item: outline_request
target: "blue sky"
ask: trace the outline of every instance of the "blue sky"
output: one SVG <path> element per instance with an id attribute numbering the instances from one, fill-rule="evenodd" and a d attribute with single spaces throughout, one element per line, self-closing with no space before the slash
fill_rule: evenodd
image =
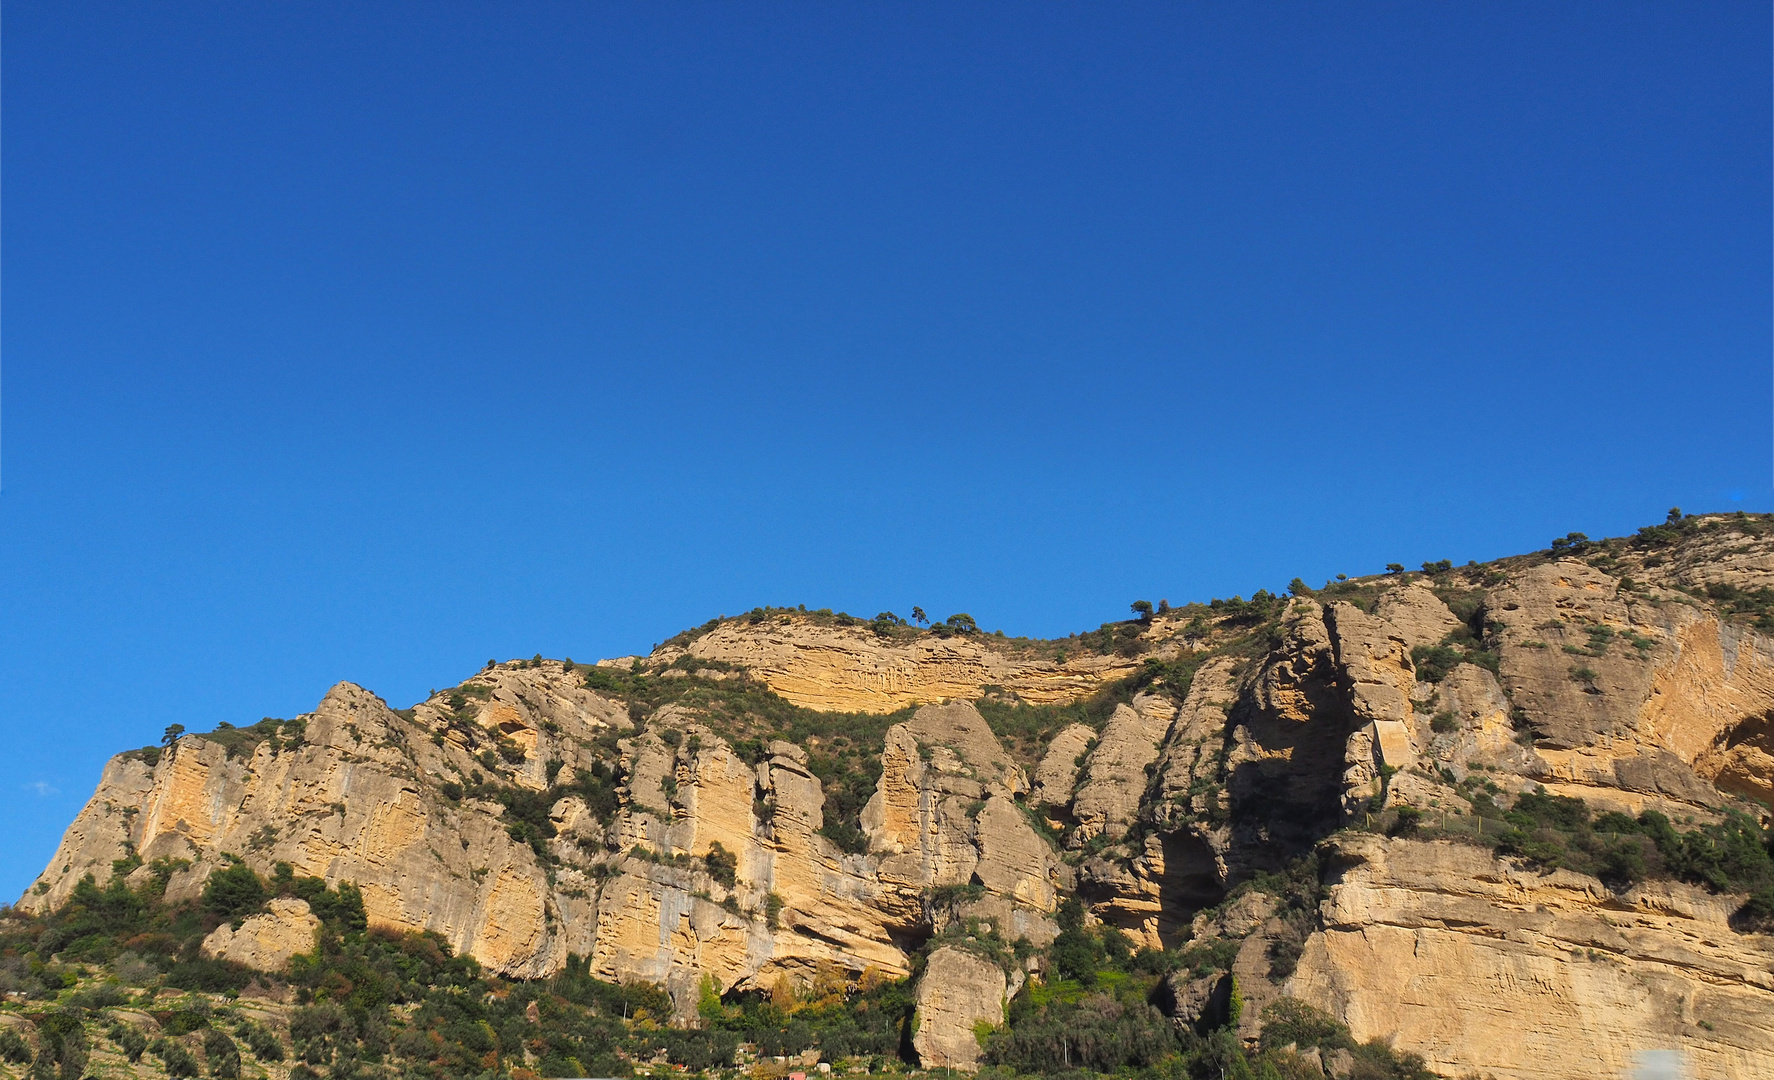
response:
<path id="1" fill-rule="evenodd" d="M 624 655 L 709 617 L 767 603 L 973 615 L 1011 633 L 1054 636 L 1122 617 L 1132 598 L 1202 599 L 1440 558 L 1482 559 L 1534 548 L 1570 530 L 1616 535 L 1683 508 L 1770 510 L 1770 18 L 1767 4 L 1106 5 L 1058 4 L 51 4 L 4 4 L 3 430 L 0 434 L 0 898 L 24 890 L 116 750 L 152 742 L 170 722 L 196 730 L 307 711 L 332 682 L 350 678 L 402 706 L 498 657 Z"/>

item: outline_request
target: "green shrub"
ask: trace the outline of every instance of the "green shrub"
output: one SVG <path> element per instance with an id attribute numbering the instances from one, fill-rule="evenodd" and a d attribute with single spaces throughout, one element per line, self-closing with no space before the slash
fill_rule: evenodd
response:
<path id="1" fill-rule="evenodd" d="M 258 911 L 267 897 L 265 886 L 254 871 L 243 863 L 237 863 L 212 872 L 202 890 L 202 903 L 206 909 L 223 919 L 236 919 Z"/>
<path id="2" fill-rule="evenodd" d="M 1423 820 L 1424 815 L 1417 807 L 1402 805 L 1396 808 L 1393 822 L 1386 831 L 1388 835 L 1396 837 L 1408 837 L 1416 834 Z"/>
<path id="3" fill-rule="evenodd" d="M 242 1068 L 238 1048 L 232 1039 L 225 1032 L 212 1027 L 204 1035 L 203 1046 L 209 1074 L 219 1080 L 238 1080 Z"/>
<path id="4" fill-rule="evenodd" d="M 215 730 L 194 737 L 223 746 L 227 758 L 250 758 L 258 745 L 263 742 L 276 739 L 285 721 L 267 717 L 256 723 L 244 728 L 238 728 L 226 723 L 219 724 Z"/>
<path id="5" fill-rule="evenodd" d="M 313 914 L 339 932 L 363 931 L 368 925 L 360 889 L 353 882 L 340 882 L 337 887 L 329 887 L 323 879 L 312 877 L 296 877 L 289 862 L 280 862 L 275 865 L 270 885 L 280 895 L 296 896 L 308 903 Z"/>
<path id="6" fill-rule="evenodd" d="M 254 1056 L 264 1062 L 281 1062 L 285 1056 L 282 1044 L 268 1029 L 261 1025 L 250 1021 L 243 1021 L 238 1028 L 238 1034 L 246 1043 Z"/>
<path id="7" fill-rule="evenodd" d="M 1550 550 L 1554 553 L 1580 554 L 1587 550 L 1590 545 L 1589 538 L 1583 533 L 1573 531 L 1560 538 L 1554 538 L 1550 543 Z"/>
<path id="8" fill-rule="evenodd" d="M 21 1064 L 30 1060 L 32 1055 L 28 1044 L 12 1027 L 0 1028 L 0 1060 L 15 1064 Z"/>
<path id="9" fill-rule="evenodd" d="M 132 1025 L 117 1021 L 112 1024 L 108 1033 L 113 1042 L 119 1046 L 127 1060 L 133 1063 L 138 1062 L 148 1045 L 148 1040 L 140 1030 Z"/>
<path id="10" fill-rule="evenodd" d="M 1445 645 L 1417 646 L 1412 649 L 1412 659 L 1419 681 L 1437 683 L 1441 681 L 1460 663 L 1464 661 L 1464 653 Z"/>
<path id="11" fill-rule="evenodd" d="M 1685 880 L 1717 891 L 1751 893 L 1752 899 L 1738 914 L 1739 923 L 1761 925 L 1760 908 L 1753 899 L 1763 889 L 1774 890 L 1774 859 L 1770 855 L 1771 837 L 1752 817 L 1728 810 L 1721 821 L 1684 832 L 1676 830 L 1663 814 L 1649 810 L 1635 818 L 1613 811 L 1593 818 L 1581 799 L 1525 792 L 1503 816 L 1506 827 L 1498 837 L 1496 850 L 1547 866 L 1561 867 L 1596 876 L 1614 888 L 1624 888 L 1641 879 L 1665 877 Z"/>
<path id="12" fill-rule="evenodd" d="M 86 1009 L 100 1009 L 125 1005 L 129 1000 L 129 994 L 119 985 L 107 982 L 87 987 L 70 997 L 69 1004 Z"/>
<path id="13" fill-rule="evenodd" d="M 176 1037 L 208 1028 L 210 1023 L 207 1013 L 189 1009 L 172 1011 L 161 1023 L 161 1029 L 165 1034 Z"/>
<path id="14" fill-rule="evenodd" d="M 1040 1006 L 1018 1009 L 1013 1005 L 1013 1021 L 987 1038 L 986 1057 L 989 1062 L 1025 1073 L 1051 1075 L 1082 1068 L 1098 1072 L 1149 1068 L 1178 1053 L 1180 1045 L 1174 1024 L 1144 1000 L 1127 1001 L 1107 994 L 1093 993 L 1071 1000 L 1057 997 Z"/>
<path id="15" fill-rule="evenodd" d="M 1774 932 L 1774 883 L 1756 889 L 1737 914 L 1743 928 L 1748 930 L 1765 933 Z"/>
<path id="16" fill-rule="evenodd" d="M 162 1060 L 165 1071 L 170 1078 L 197 1077 L 200 1071 L 197 1061 L 181 1043 L 165 1038 L 155 1039 L 149 1049 Z"/>
<path id="17" fill-rule="evenodd" d="M 704 859 L 710 876 L 719 883 L 730 888 L 735 885 L 738 860 L 736 855 L 727 851 L 718 841 L 713 841 Z"/>
<path id="18" fill-rule="evenodd" d="M 889 611 L 879 612 L 870 623 L 871 629 L 878 635 L 884 637 L 890 637 L 897 628 L 909 625 L 906 620 Z"/>
<path id="19" fill-rule="evenodd" d="M 1418 1055 L 1396 1052 L 1379 1040 L 1359 1045 L 1345 1026 L 1329 1015 L 1294 999 L 1283 997 L 1264 1008 L 1259 1047 L 1265 1056 L 1274 1055 L 1278 1060 L 1287 1046 L 1302 1051 L 1316 1049 L 1325 1054 L 1339 1050 L 1349 1051 L 1355 1060 L 1350 1076 L 1364 1080 L 1436 1080 Z M 1254 1076 L 1263 1074 L 1246 1072 L 1239 1075 Z M 1269 1073 L 1273 1076 L 1290 1074 Z"/>
<path id="20" fill-rule="evenodd" d="M 657 1032 L 656 1037 L 670 1062 L 685 1066 L 690 1072 L 701 1072 L 711 1068 L 731 1066 L 739 1041 L 738 1035 L 730 1031 L 716 1030 L 689 1030 L 668 1028 Z"/>

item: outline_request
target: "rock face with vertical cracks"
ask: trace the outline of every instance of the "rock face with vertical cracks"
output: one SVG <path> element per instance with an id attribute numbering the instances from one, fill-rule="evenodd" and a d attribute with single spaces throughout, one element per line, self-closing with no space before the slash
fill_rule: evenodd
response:
<path id="1" fill-rule="evenodd" d="M 1068 803 L 1076 787 L 1084 756 L 1091 748 L 1097 737 L 1096 731 L 1087 725 L 1073 722 L 1054 735 L 1035 773 L 1030 801 L 1033 806 Z"/>
<path id="2" fill-rule="evenodd" d="M 1095 748 L 1087 755 L 1081 780 L 1070 807 L 1078 823 L 1077 836 L 1082 841 L 1102 834 L 1117 839 L 1134 823 L 1163 739 L 1178 711 L 1171 700 L 1153 695 L 1138 695 L 1131 703 L 1117 706 L 1103 730 Z"/>
<path id="3" fill-rule="evenodd" d="M 1058 888 L 1070 882 L 1066 867 L 1048 843 L 1035 832 L 1017 801 L 1030 788 L 1022 769 L 1010 760 L 982 716 L 969 703 L 923 707 L 910 722 L 895 725 L 887 732 L 881 780 L 861 819 L 873 852 L 879 853 L 879 879 L 897 888 L 907 906 L 931 886 L 980 884 L 992 893 L 1044 912 L 1054 908 Z"/>
<path id="4" fill-rule="evenodd" d="M 923 898 L 935 885 L 978 884 L 985 892 L 984 908 L 1025 937 L 1051 940 L 1050 913 L 1072 872 L 1024 815 L 1027 779 L 971 704 L 929 706 L 890 731 L 879 789 L 866 814 L 876 854 L 848 856 L 822 835 L 824 791 L 801 746 L 777 740 L 754 765 L 689 711 L 668 705 L 635 731 L 625 709 L 572 687 L 562 670 L 548 667 L 491 670 L 466 684 L 487 696 L 472 729 L 443 704 L 397 714 L 363 689 L 342 683 L 283 737 L 243 749 L 188 735 L 150 764 L 138 756 L 113 759 L 98 793 L 67 833 L 53 873 L 21 903 L 34 911 L 57 905 L 85 873 L 108 876 L 113 859 L 174 857 L 193 861 L 168 892 L 195 897 L 208 873 L 236 853 L 263 875 L 285 861 L 299 874 L 359 884 L 372 927 L 433 930 L 495 971 L 524 978 L 550 974 L 577 952 L 601 978 L 659 981 L 688 1010 L 704 973 L 722 987 L 771 987 L 781 977 L 806 982 L 820 966 L 903 975 L 927 919 Z M 496 741 L 529 748 L 518 762 L 502 759 L 507 790 L 542 786 L 551 760 L 556 774 L 615 764 L 625 781 L 615 815 L 600 821 L 579 794 L 557 799 L 544 856 L 512 829 L 513 812 L 467 785 L 488 770 L 481 748 Z M 280 969 L 289 951 L 259 945 L 261 915 L 211 945 L 219 954 Z M 731 885 L 714 878 L 703 860 L 717 847 L 735 859 Z"/>
<path id="5" fill-rule="evenodd" d="M 952 944 L 956 929 L 1047 946 L 1065 900 L 1149 949 L 1224 938 L 1231 971 L 1180 972 L 1169 985 L 1182 1019 L 1228 1018 L 1234 981 L 1245 1004 L 1238 1032 L 1255 1037 L 1265 1003 L 1288 993 L 1451 1074 L 1528 1078 L 1621 1073 L 1634 1049 L 1681 1047 L 1696 1078 L 1774 1076 L 1774 937 L 1744 930 L 1742 897 L 1661 879 L 1622 891 L 1568 870 L 1547 871 L 1493 852 L 1496 818 L 1474 820 L 1475 791 L 1505 806 L 1526 791 L 1582 798 L 1594 811 L 1659 812 L 1686 827 L 1774 801 L 1774 597 L 1774 519 L 1690 518 L 1642 538 L 1437 572 L 1366 579 L 1278 600 L 1169 611 L 1067 642 L 1038 643 L 847 624 L 832 616 L 777 612 L 714 622 L 643 658 L 585 668 L 548 660 L 497 664 L 405 711 L 341 682 L 306 716 L 116 756 L 20 908 L 40 912 L 65 902 L 84 875 L 146 881 L 160 858 L 172 901 L 199 897 L 208 874 L 235 856 L 265 876 L 285 861 L 299 874 L 359 885 L 372 927 L 433 931 L 498 973 L 545 977 L 578 954 L 600 978 L 660 982 L 688 1021 L 705 976 L 722 991 L 811 982 L 834 971 L 905 977 L 938 932 L 918 987 L 915 1046 L 926 1067 L 978 1065 L 977 1026 L 999 1023 L 1025 975 Z M 276 970 L 312 936 L 312 918 L 285 904 L 210 937 L 205 952 Z M 1084 707 L 1002 740 L 969 698 L 1061 705 L 1103 693 Z M 1322 891 L 1289 908 L 1238 885 L 1315 853 Z M 882 747 L 874 789 L 831 791 L 833 748 L 862 738 Z M 769 690 L 806 707 L 878 713 L 921 704 L 882 732 L 850 715 L 796 713 L 785 702 L 735 718 Z M 1441 840 L 1382 835 L 1415 821 L 1439 825 Z"/>
<path id="6" fill-rule="evenodd" d="M 978 1067 L 983 1052 L 975 1030 L 978 1025 L 996 1026 L 1004 1022 L 1009 987 L 1005 973 L 995 962 L 947 945 L 932 952 L 917 994 L 913 1043 L 921 1063 L 928 1068 L 951 1068 L 971 1071 Z"/>

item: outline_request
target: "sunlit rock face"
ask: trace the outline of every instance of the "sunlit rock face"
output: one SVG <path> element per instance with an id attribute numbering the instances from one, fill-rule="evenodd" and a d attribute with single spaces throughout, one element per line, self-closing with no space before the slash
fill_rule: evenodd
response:
<path id="1" fill-rule="evenodd" d="M 1181 609 L 1102 634 L 1102 647 L 896 631 L 784 612 L 722 621 L 644 656 L 587 669 L 550 661 L 497 664 L 405 711 L 345 682 L 297 721 L 184 737 L 160 751 L 118 755 L 20 908 L 39 912 L 63 902 L 83 877 L 163 875 L 170 899 L 198 897 L 209 873 L 237 857 L 266 877 L 282 862 L 298 874 L 359 885 L 372 926 L 431 931 L 503 975 L 544 977 L 583 955 L 600 978 L 661 982 L 688 1020 L 705 976 L 721 990 L 911 972 L 932 933 L 964 923 L 1044 948 L 1068 899 L 1147 949 L 1232 935 L 1244 1035 L 1256 1036 L 1264 1003 L 1286 993 L 1426 1059 L 1441 1072 L 1530 1078 L 1623 1072 L 1634 1050 L 1681 1047 L 1695 1077 L 1774 1076 L 1774 947 L 1732 922 L 1744 898 L 1664 880 L 1621 891 L 1571 871 L 1545 872 L 1494 854 L 1467 797 L 1481 785 L 1501 804 L 1527 791 L 1582 797 L 1591 808 L 1703 824 L 1774 799 L 1774 640 L 1710 596 L 1774 586 L 1774 528 L 1747 531 L 1721 518 L 1662 546 L 1527 556 L 1482 567 L 1372 579 L 1255 608 Z M 977 1066 L 976 1024 L 1001 1020 L 1005 997 L 1042 970 L 944 946 L 924 960 L 915 1044 L 926 1065 Z M 312 915 L 286 905 L 212 935 L 205 952 L 276 971 L 312 939 Z M 1317 851 L 1323 902 L 1305 915 L 1226 899 L 1229 889 Z M 1212 1010 L 1226 989 L 1191 977 L 1177 984 L 1178 1010 Z M 749 715 L 741 688 L 813 710 L 779 731 L 780 711 Z M 1403 806 L 1434 827 L 1429 840 L 1382 834 Z M 1006 702 L 1088 708 L 997 722 Z M 1298 960 L 1274 975 L 1278 941 Z"/>

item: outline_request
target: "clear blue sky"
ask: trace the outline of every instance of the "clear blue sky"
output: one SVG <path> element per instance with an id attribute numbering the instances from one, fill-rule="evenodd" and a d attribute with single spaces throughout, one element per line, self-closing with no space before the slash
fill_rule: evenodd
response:
<path id="1" fill-rule="evenodd" d="M 196 730 L 307 711 L 333 681 L 353 679 L 402 706 L 500 656 L 619 656 L 715 615 L 767 603 L 975 615 L 987 628 L 1054 636 L 1124 616 L 1132 598 L 1202 599 L 1437 558 L 1482 559 L 1537 547 L 1570 530 L 1616 535 L 1683 508 L 1770 510 L 1770 18 L 1768 4 L 79 4 L 4 4 L 4 470 L 0 501 L 0 897 L 15 897 L 42 867 L 112 751 L 153 742 L 174 721 Z"/>

